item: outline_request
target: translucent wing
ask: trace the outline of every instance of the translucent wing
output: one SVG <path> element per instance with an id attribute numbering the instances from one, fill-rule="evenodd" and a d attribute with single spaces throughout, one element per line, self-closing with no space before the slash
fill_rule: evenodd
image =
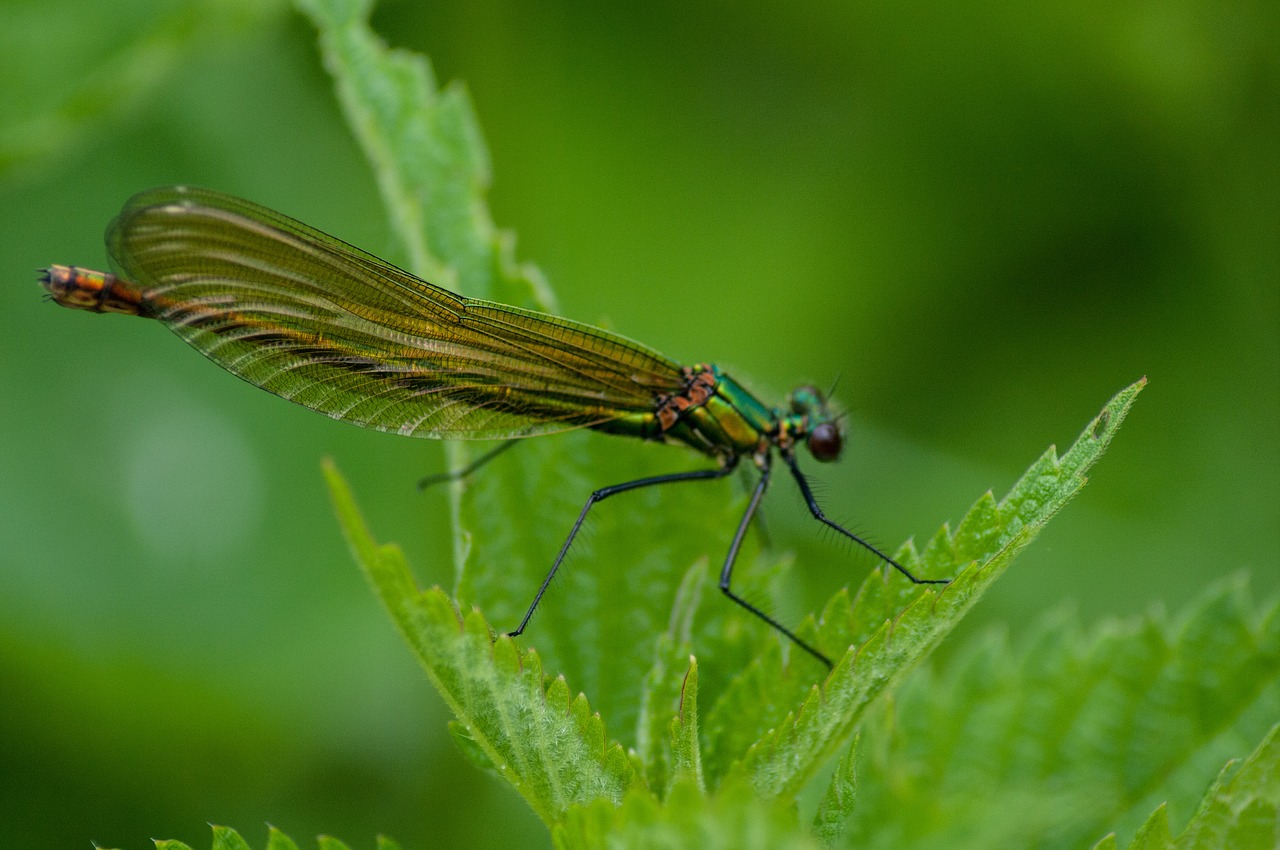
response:
<path id="1" fill-rule="evenodd" d="M 107 247 L 120 272 L 141 288 L 145 314 L 158 319 L 216 363 L 249 382 L 332 417 L 371 428 L 414 436 L 487 439 L 534 435 L 652 415 L 657 397 L 682 389 L 680 366 L 645 346 L 588 325 L 499 304 L 464 298 L 428 283 L 369 254 L 262 206 L 206 189 L 173 187 L 148 191 L 133 197 L 107 230 Z"/>

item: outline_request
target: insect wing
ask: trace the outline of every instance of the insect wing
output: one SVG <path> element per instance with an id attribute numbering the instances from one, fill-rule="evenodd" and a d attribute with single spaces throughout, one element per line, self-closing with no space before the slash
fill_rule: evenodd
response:
<path id="1" fill-rule="evenodd" d="M 119 270 L 143 289 L 149 313 L 211 359 L 248 382 L 330 416 L 362 426 L 414 436 L 486 439 L 544 434 L 652 412 L 655 397 L 681 388 L 680 366 L 656 352 L 624 338 L 584 324 L 490 302 L 467 299 L 426 282 L 344 242 L 256 204 L 208 190 L 174 186 L 135 195 L 107 230 L 108 249 Z"/>

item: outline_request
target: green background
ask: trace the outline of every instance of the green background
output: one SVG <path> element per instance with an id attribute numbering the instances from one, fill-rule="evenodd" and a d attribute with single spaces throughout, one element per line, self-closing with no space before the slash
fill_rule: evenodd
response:
<path id="1" fill-rule="evenodd" d="M 1114 391 L 1145 374 L 1152 380 L 1094 481 L 975 612 L 964 633 L 1005 623 L 1015 634 L 1048 609 L 1073 604 L 1087 619 L 1181 606 L 1216 577 L 1248 569 L 1264 594 L 1280 584 L 1280 72 L 1272 3 L 1020 4 L 813 3 L 784 11 L 771 4 L 383 3 L 373 23 L 391 43 L 430 54 L 440 78 L 468 84 L 493 157 L 493 218 L 518 232 L 518 256 L 538 263 L 557 290 L 563 315 L 612 327 L 683 361 L 714 360 L 768 398 L 801 382 L 838 383 L 852 433 L 843 463 L 814 470 L 828 513 L 885 546 L 928 535 L 989 487 L 1001 493 L 1050 441 L 1067 444 Z M 370 173 L 343 125 L 307 25 L 283 4 L 0 0 L 0 424 L 0 842 L 17 847 L 147 846 L 153 836 L 207 844 L 207 821 L 234 825 L 259 844 L 267 820 L 301 839 L 324 831 L 364 848 L 382 831 L 412 846 L 540 846 L 547 838 L 523 802 L 463 761 L 444 732 L 445 713 L 350 562 L 328 508 L 317 462 L 335 456 L 381 538 L 402 541 L 424 582 L 452 582 L 445 494 L 416 494 L 415 478 L 443 466 L 439 446 L 356 430 L 271 398 L 213 367 L 156 325 L 64 311 L 42 301 L 33 270 L 55 261 L 102 267 L 101 230 L 137 189 L 180 181 L 210 186 L 266 204 L 395 260 Z M 813 528 L 790 486 L 776 486 L 767 510 L 773 544 L 796 553 L 801 592 L 817 600 L 874 565 Z M 618 453 L 650 454 L 656 472 L 673 450 L 614 441 Z M 713 560 L 732 530 L 705 529 Z"/>

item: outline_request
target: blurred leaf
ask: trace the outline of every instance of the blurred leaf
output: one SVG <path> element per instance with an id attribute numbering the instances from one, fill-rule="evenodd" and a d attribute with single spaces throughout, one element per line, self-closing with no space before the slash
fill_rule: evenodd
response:
<path id="1" fill-rule="evenodd" d="M 213 834 L 211 846 L 213 850 L 252 850 L 251 846 L 233 829 L 216 825 L 211 827 Z M 298 850 L 298 845 L 288 836 L 274 827 L 270 827 L 266 850 Z M 350 850 L 347 844 L 335 838 L 320 835 L 316 840 L 317 850 Z M 160 840 L 155 842 L 157 850 L 193 850 L 189 846 L 181 842 L 170 840 Z M 377 840 L 378 850 L 399 850 L 399 844 L 380 836 Z"/>
<path id="2" fill-rule="evenodd" d="M 320 836 L 317 840 L 317 844 L 318 850 L 350 850 L 346 844 L 339 840 L 328 836 Z"/>
<path id="3" fill-rule="evenodd" d="M 813 830 L 815 835 L 827 846 L 834 846 L 843 833 L 856 801 L 856 759 L 858 740 L 856 735 L 846 754 L 839 760 L 831 777 L 828 788 L 820 802 L 814 818 Z"/>
<path id="4" fill-rule="evenodd" d="M 1211 591 L 1172 627 L 1154 614 L 1134 624 L 1105 623 L 1084 637 L 1073 620 L 1060 615 L 1047 619 L 1022 652 L 1015 652 L 1002 637 L 983 636 L 964 647 L 945 680 L 922 671 L 898 690 L 892 710 L 870 720 L 862 738 L 872 743 L 860 768 L 860 796 L 850 829 L 850 843 L 905 848 L 934 846 L 940 834 L 951 836 L 952 846 L 1073 848 L 1109 829 L 1132 831 L 1161 800 L 1186 817 L 1212 771 L 1246 742 L 1257 740 L 1280 713 L 1280 604 L 1259 613 L 1249 602 L 1244 583 L 1236 582 Z M 1156 826 L 1149 820 L 1145 840 L 1154 840 Z M 913 818 L 895 816 L 908 809 Z"/>
<path id="5" fill-rule="evenodd" d="M 5 91 L 5 120 L 0 123 L 0 176 L 95 136 L 91 128 L 107 119 L 118 123 L 134 112 L 183 60 L 198 48 L 235 37 L 283 9 L 283 3 L 205 0 L 198 2 L 127 4 L 84 4 L 75 14 L 92 17 L 94 26 L 67 27 L 63 15 L 50 14 L 46 4 L 14 4 L 6 9 L 5 25 L 0 31 L 0 91 Z M 49 61 L 51 46 L 58 56 L 72 61 Z"/>
<path id="6" fill-rule="evenodd" d="M 679 711 L 683 681 L 676 673 L 682 665 L 688 664 L 693 652 L 691 631 L 701 595 L 702 580 L 706 572 L 706 564 L 699 562 L 690 567 L 677 591 L 668 628 L 658 639 L 653 665 L 644 679 L 638 712 L 636 753 L 646 769 L 648 784 L 653 788 L 668 788 L 672 756 L 670 735 L 665 734 L 673 716 Z"/>
<path id="7" fill-rule="evenodd" d="M 1176 845 L 1187 850 L 1212 850 L 1219 847 L 1242 848 L 1272 848 L 1280 845 L 1280 723 L 1272 728 L 1258 747 L 1243 763 L 1229 763 L 1209 790 L 1187 828 L 1178 838 Z"/>
<path id="8" fill-rule="evenodd" d="M 448 726 L 449 732 L 460 752 L 475 766 L 481 770 L 495 777 L 502 777 L 498 767 L 494 764 L 478 741 L 474 738 L 466 725 L 458 720 L 450 720 Z"/>
<path id="9" fill-rule="evenodd" d="M 452 290 L 471 297 L 495 299 L 512 304 L 550 308 L 551 296 L 535 268 L 514 262 L 512 237 L 495 229 L 484 200 L 490 181 L 489 159 L 466 89 L 458 82 L 439 89 L 427 58 L 405 51 L 388 49 L 368 26 L 367 17 L 372 3 L 361 0 L 296 0 L 298 7 L 309 16 L 319 32 L 321 50 L 349 124 L 367 155 L 410 271 Z"/>
<path id="10" fill-rule="evenodd" d="M 230 828 L 216 825 L 212 827 L 213 833 L 213 839 L 212 846 L 213 850 L 250 850 L 249 846 L 236 831 Z"/>
<path id="11" fill-rule="evenodd" d="M 1280 724 L 1273 727 L 1254 752 L 1241 764 L 1235 761 L 1229 762 L 1206 793 L 1186 830 L 1175 841 L 1169 829 L 1167 805 L 1161 804 L 1141 827 L 1128 847 L 1132 850 L 1216 850 L 1223 848 L 1234 850 L 1270 850 L 1280 845 Z M 1094 850 L 1115 850 L 1117 845 L 1114 832 L 1094 845 Z"/>
<path id="12" fill-rule="evenodd" d="M 507 637 L 494 641 L 492 631 L 477 610 L 464 617 L 440 588 L 419 591 L 398 546 L 375 544 L 356 508 L 347 485 L 331 463 L 325 470 L 337 513 L 357 561 L 431 679 L 457 717 L 470 740 L 523 797 L 548 826 L 556 822 L 570 805 L 600 798 L 618 802 L 629 787 L 641 781 L 619 744 L 607 742 L 600 715 L 592 714 L 584 696 L 572 697 L 563 676 L 545 682 L 541 662 L 534 650 L 521 650 Z"/>
<path id="13" fill-rule="evenodd" d="M 1162 803 L 1144 825 L 1139 829 L 1130 845 L 1128 850 L 1173 850 L 1174 844 L 1168 825 L 1167 807 Z M 1094 845 L 1093 850 L 1117 850 L 1118 846 L 1115 833 L 1110 833 Z"/>
<path id="14" fill-rule="evenodd" d="M 295 842 L 289 837 L 281 831 L 274 827 L 269 827 L 269 835 L 268 839 L 267 850 L 299 850 Z"/>

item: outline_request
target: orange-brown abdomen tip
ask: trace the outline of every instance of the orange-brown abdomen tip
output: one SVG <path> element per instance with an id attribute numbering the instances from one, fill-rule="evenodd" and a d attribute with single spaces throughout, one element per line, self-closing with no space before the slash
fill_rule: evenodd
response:
<path id="1" fill-rule="evenodd" d="M 77 267 L 54 264 L 42 271 L 40 281 L 55 302 L 65 307 L 96 312 L 115 312 L 136 315 L 145 315 L 145 299 L 141 290 L 127 281 L 122 280 L 112 274 Z"/>

